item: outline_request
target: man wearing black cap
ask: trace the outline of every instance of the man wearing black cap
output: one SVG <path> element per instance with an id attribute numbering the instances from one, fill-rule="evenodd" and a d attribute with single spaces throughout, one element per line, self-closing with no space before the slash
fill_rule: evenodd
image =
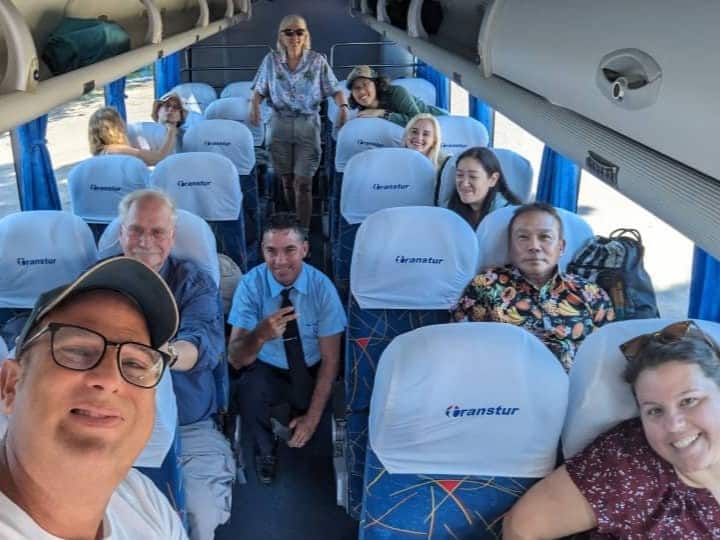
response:
<path id="1" fill-rule="evenodd" d="M 6 437 L 0 442 L 0 539 L 59 538 L 116 540 L 146 538 L 186 539 L 182 525 L 167 500 L 146 477 L 130 468 L 150 437 L 154 419 L 154 389 L 173 357 L 159 349 L 176 333 L 178 322 L 177 308 L 170 290 L 156 273 L 134 259 L 119 257 L 100 262 L 71 283 L 41 294 L 17 341 L 15 358 L 7 360 L 0 368 L 0 397 L 9 421 Z"/>

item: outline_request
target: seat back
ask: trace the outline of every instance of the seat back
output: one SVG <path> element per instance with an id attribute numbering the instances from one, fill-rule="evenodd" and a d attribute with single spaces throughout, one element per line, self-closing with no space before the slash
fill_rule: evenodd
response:
<path id="1" fill-rule="evenodd" d="M 338 133 L 335 158 L 335 167 L 337 172 L 343 173 L 348 162 L 354 155 L 367 150 L 376 148 L 401 147 L 404 131 L 402 127 L 386 120 L 378 118 L 356 118 L 345 125 Z"/>
<path id="2" fill-rule="evenodd" d="M 367 540 L 413 538 L 498 538 L 502 516 L 532 483 L 553 470 L 567 402 L 568 379 L 552 354 L 536 337 L 520 328 L 500 323 L 461 323 L 426 327 L 398 336 L 386 348 L 379 363 L 370 409 L 368 457 L 360 538 Z"/>
<path id="3" fill-rule="evenodd" d="M 220 119 L 231 120 L 242 123 L 251 132 L 254 147 L 258 147 L 263 145 L 265 137 L 265 126 L 262 122 L 259 126 L 252 125 L 250 121 L 250 101 L 242 97 L 225 97 L 212 102 L 205 111 L 205 118 L 209 120 L 216 119 Z"/>
<path id="4" fill-rule="evenodd" d="M 190 152 L 169 156 L 157 165 L 151 176 L 151 185 L 164 191 L 175 201 L 177 208 L 186 210 L 204 219 L 212 227 L 218 246 L 218 251 L 229 256 L 244 270 L 247 257 L 245 251 L 244 224 L 242 208 L 243 198 L 235 165 L 228 158 L 213 152 Z"/>
<path id="5" fill-rule="evenodd" d="M 441 208 L 424 206 L 389 208 L 373 213 L 359 226 L 352 258 L 345 363 L 345 387 L 347 416 L 346 457 L 349 478 L 349 509 L 352 514 L 359 515 L 362 496 L 362 483 L 367 435 L 367 417 L 377 364 L 386 346 L 397 335 L 420 327 L 449 321 L 449 309 L 475 274 L 477 247 L 472 229 L 456 213 Z"/>
<path id="6" fill-rule="evenodd" d="M 494 211 L 487 215 L 479 224 L 476 231 L 480 252 L 478 270 L 509 264 L 509 249 L 508 226 L 517 206 L 508 206 Z M 578 250 L 594 237 L 591 227 L 583 218 L 572 212 L 559 208 L 555 208 L 562 219 L 566 247 L 558 263 L 561 270 L 564 271 L 568 264 L 574 257 Z"/>
<path id="7" fill-rule="evenodd" d="M 569 458 L 582 450 L 597 437 L 624 420 L 638 416 L 639 412 L 630 386 L 623 381 L 622 375 L 627 363 L 618 346 L 638 335 L 657 331 L 676 321 L 664 319 L 639 319 L 618 322 L 599 328 L 586 338 L 578 349 L 573 365 L 569 373 L 570 388 L 568 406 L 562 437 L 562 447 L 565 458 Z M 717 342 L 720 342 L 720 323 L 698 320 L 699 327 Z"/>
<path id="8" fill-rule="evenodd" d="M 217 254 L 216 240 L 210 227 L 203 219 L 183 209 L 176 209 L 176 228 L 175 241 L 170 255 L 179 259 L 188 259 L 193 261 L 212 276 L 215 282 L 219 287 L 220 277 L 219 264 Z M 122 254 L 122 248 L 119 241 L 120 228 L 121 224 L 119 217 L 113 220 L 104 231 L 98 242 L 98 250 L 101 258 Z"/>
<path id="9" fill-rule="evenodd" d="M 335 123 L 339 110 L 333 96 L 326 98 L 327 108 L 327 116 L 331 129 L 332 138 L 337 139 L 337 132 L 335 129 Z M 346 103 L 348 101 L 351 93 L 347 88 L 346 81 L 342 80 L 335 89 L 342 91 L 346 99 Z M 357 110 L 348 110 L 349 119 L 357 116 Z"/>
<path id="10" fill-rule="evenodd" d="M 253 82 L 251 81 L 236 81 L 226 85 L 221 92 L 219 97 L 222 98 L 238 97 L 248 100 L 252 98 L 253 92 L 252 88 Z"/>
<path id="11" fill-rule="evenodd" d="M 217 94 L 214 88 L 206 83 L 196 82 L 189 82 L 176 85 L 171 91 L 179 95 L 182 100 L 187 111 L 203 114 L 208 105 L 212 102 L 217 99 Z"/>
<path id="12" fill-rule="evenodd" d="M 134 147 L 147 150 L 157 150 L 162 147 L 167 131 L 163 125 L 157 122 L 136 122 L 127 124 L 127 133 L 130 144 Z"/>
<path id="13" fill-rule="evenodd" d="M 404 87 L 410 94 L 426 103 L 424 104 L 435 106 L 436 104 L 436 87 L 426 79 L 410 77 L 403 77 L 392 80 L 392 85 Z"/>
<path id="14" fill-rule="evenodd" d="M 67 212 L 52 210 L 39 210 L 14 213 L 0 219 L 0 258 L 3 262 L 0 277 L 0 308 L 13 308 L 28 309 L 32 308 L 38 296 L 43 292 L 72 281 L 98 259 L 94 238 L 87 224 L 79 217 Z"/>
<path id="15" fill-rule="evenodd" d="M 103 224 L 91 227 L 97 239 L 106 225 L 117 215 L 119 202 L 127 193 L 148 187 L 150 171 L 143 161 L 133 156 L 119 155 L 101 155 L 86 159 L 71 169 L 68 175 L 68 185 L 72 212 L 91 224 Z"/>
<path id="16" fill-rule="evenodd" d="M 492 148 L 499 161 L 507 184 L 511 191 L 525 203 L 530 202 L 531 198 L 533 175 L 532 167 L 529 161 L 512 150 Z M 437 205 L 447 207 L 455 189 L 455 183 L 457 159 L 461 151 L 448 159 L 441 171 Z"/>
<path id="17" fill-rule="evenodd" d="M 441 128 L 442 140 L 441 150 L 446 154 L 455 155 L 461 153 L 465 148 L 478 146 L 485 147 L 489 145 L 489 135 L 484 125 L 476 119 L 465 116 L 458 116 L 447 115 L 436 117 Z"/>
<path id="18" fill-rule="evenodd" d="M 433 206 L 436 174 L 434 166 L 425 156 L 416 151 L 404 148 L 376 148 L 353 156 L 348 163 L 343 178 L 340 200 L 341 217 L 339 223 L 333 270 L 336 285 L 346 294 L 350 262 L 357 226 L 368 216 L 379 209 L 403 206 Z"/>

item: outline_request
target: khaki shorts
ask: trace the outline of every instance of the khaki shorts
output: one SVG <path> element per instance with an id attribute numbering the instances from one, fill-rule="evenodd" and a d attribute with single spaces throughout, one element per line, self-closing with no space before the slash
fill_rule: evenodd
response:
<path id="1" fill-rule="evenodd" d="M 273 165 L 276 174 L 285 176 L 293 174 L 296 176 L 313 177 L 319 167 L 321 154 L 320 135 L 320 120 L 318 115 L 304 116 L 284 116 L 274 113 L 271 119 L 270 151 Z"/>

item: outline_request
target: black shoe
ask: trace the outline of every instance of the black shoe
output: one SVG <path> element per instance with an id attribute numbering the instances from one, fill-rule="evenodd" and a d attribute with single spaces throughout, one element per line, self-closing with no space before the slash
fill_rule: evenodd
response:
<path id="1" fill-rule="evenodd" d="M 276 475 L 277 461 L 277 457 L 274 455 L 262 455 L 256 454 L 255 457 L 256 474 L 259 482 L 265 485 L 270 485 L 274 480 Z"/>

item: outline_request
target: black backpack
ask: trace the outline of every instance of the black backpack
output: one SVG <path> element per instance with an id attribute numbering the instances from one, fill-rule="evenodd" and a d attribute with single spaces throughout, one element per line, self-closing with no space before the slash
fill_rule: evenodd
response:
<path id="1" fill-rule="evenodd" d="M 597 236 L 582 249 L 568 266 L 568 271 L 595 282 L 609 294 L 613 304 L 617 320 L 655 318 L 659 316 L 654 289 L 649 275 L 643 266 L 644 249 L 640 234 L 637 230 L 620 228 L 610 233 L 609 237 Z"/>

